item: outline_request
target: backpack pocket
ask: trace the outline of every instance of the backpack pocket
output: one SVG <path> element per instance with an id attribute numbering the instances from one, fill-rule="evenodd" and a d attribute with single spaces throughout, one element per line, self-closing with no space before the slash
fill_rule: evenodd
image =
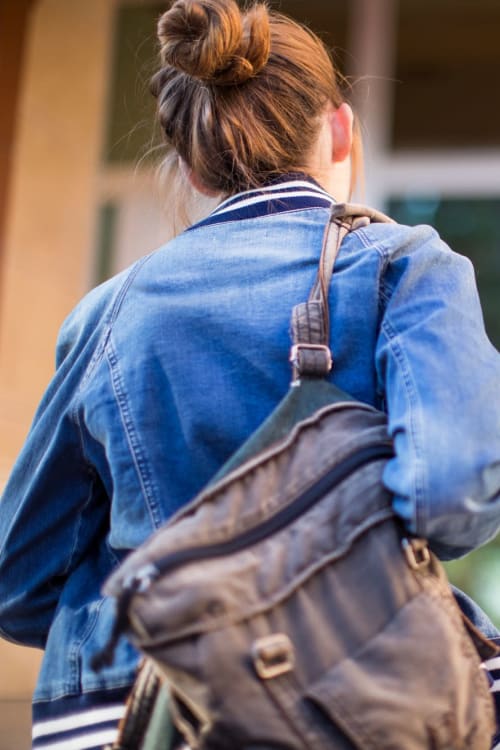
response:
<path id="1" fill-rule="evenodd" d="M 305 692 L 306 703 L 317 714 L 318 724 L 327 736 L 329 725 L 342 730 L 359 750 L 483 750 L 489 750 L 494 732 L 494 712 L 486 676 L 471 642 L 452 604 L 425 591 L 406 604 L 385 628 L 374 637 L 353 657 L 344 659 Z M 318 747 L 331 748 L 331 743 L 323 741 Z"/>

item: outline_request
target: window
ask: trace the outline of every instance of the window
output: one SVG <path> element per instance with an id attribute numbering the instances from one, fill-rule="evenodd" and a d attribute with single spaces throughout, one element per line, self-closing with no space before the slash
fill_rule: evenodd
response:
<path id="1" fill-rule="evenodd" d="M 151 148 L 155 142 L 155 101 L 149 90 L 149 81 L 157 65 L 158 53 L 156 34 L 156 23 L 165 6 L 162 2 L 143 5 L 123 5 L 117 10 L 110 91 L 109 111 L 104 151 L 104 161 L 111 165 L 122 163 L 136 164 Z"/>
<path id="2" fill-rule="evenodd" d="M 493 146 L 500 146 L 500 100 L 497 94 L 500 75 L 500 3 L 496 0 L 400 0 L 396 52 L 394 113 L 392 139 L 394 148 Z"/>
<path id="3" fill-rule="evenodd" d="M 98 284 L 106 280 L 116 272 L 115 261 L 116 227 L 118 216 L 118 209 L 115 203 L 110 201 L 100 204 L 97 223 L 97 236 L 96 259 L 92 282 L 93 286 Z"/>
<path id="4" fill-rule="evenodd" d="M 333 53 L 334 60 L 344 74 L 347 67 L 348 7 L 348 0 L 307 0 L 271 0 L 269 4 L 272 9 L 290 16 L 305 24 L 321 37 L 326 45 Z"/>

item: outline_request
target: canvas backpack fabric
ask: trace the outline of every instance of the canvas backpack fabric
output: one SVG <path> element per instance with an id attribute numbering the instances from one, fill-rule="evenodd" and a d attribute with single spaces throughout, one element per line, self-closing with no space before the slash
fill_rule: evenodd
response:
<path id="1" fill-rule="evenodd" d="M 119 599 L 114 640 L 123 630 L 149 661 L 149 679 L 165 681 L 170 695 L 169 712 L 192 750 L 489 750 L 495 726 L 493 705 L 482 661 L 499 653 L 465 618 L 454 600 L 443 568 L 424 540 L 408 537 L 392 511 L 390 495 L 382 483 L 382 473 L 393 452 L 383 413 L 342 393 L 324 378 L 330 370 L 328 290 L 335 258 L 344 235 L 371 221 L 388 221 L 382 214 L 361 206 L 335 204 L 325 233 L 318 274 L 308 301 L 298 305 L 292 315 L 294 381 L 283 401 L 208 487 L 124 562 L 107 583 L 105 592 Z M 137 748 L 159 748 L 149 731 L 149 739 L 134 740 Z"/>

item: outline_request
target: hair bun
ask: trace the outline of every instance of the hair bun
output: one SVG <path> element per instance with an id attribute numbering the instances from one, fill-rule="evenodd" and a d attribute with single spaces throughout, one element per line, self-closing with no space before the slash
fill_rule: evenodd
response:
<path id="1" fill-rule="evenodd" d="M 257 4 L 243 13 L 234 0 L 177 0 L 168 11 L 161 16 L 158 25 L 158 36 L 162 46 L 161 51 L 163 63 L 202 81 L 222 86 L 238 85 L 257 75 L 267 63 L 270 51 L 270 26 L 267 8 L 262 4 Z"/>

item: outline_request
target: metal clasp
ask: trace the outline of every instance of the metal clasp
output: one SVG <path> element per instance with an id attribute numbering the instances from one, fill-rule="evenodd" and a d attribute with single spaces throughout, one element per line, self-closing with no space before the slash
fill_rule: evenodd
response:
<path id="1" fill-rule="evenodd" d="M 282 633 L 278 633 L 258 639 L 252 644 L 252 656 L 254 665 L 257 673 L 260 678 L 266 680 L 274 678 L 293 670 L 295 663 L 294 647 L 288 636 Z"/>
<path id="2" fill-rule="evenodd" d="M 319 344 L 313 344 L 299 343 L 292 346 L 290 354 L 290 361 L 295 367 L 299 368 L 299 354 L 301 349 L 305 350 L 318 351 L 323 352 L 326 356 L 327 371 L 330 372 L 333 366 L 333 361 L 331 351 L 328 346 Z"/>
<path id="3" fill-rule="evenodd" d="M 415 538 L 410 539 L 406 538 L 402 538 L 401 545 L 408 564 L 411 569 L 418 571 L 429 566 L 431 561 L 431 557 L 427 542 L 425 539 Z"/>

